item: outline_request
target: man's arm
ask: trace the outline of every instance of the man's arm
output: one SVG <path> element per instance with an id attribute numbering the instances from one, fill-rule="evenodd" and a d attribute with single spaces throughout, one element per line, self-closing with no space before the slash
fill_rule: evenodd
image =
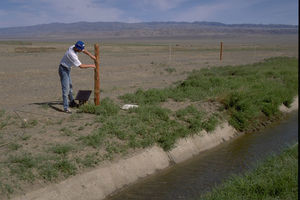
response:
<path id="1" fill-rule="evenodd" d="M 96 66 L 92 64 L 82 64 L 78 66 L 81 68 L 96 68 Z"/>
<path id="2" fill-rule="evenodd" d="M 87 50 L 85 48 L 82 52 L 87 55 L 92 59 L 95 61 L 96 59 L 96 57 Z"/>

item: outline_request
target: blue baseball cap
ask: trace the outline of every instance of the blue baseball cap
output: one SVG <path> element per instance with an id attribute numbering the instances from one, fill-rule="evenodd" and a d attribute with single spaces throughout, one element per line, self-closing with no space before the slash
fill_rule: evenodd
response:
<path id="1" fill-rule="evenodd" d="M 76 48 L 82 51 L 85 47 L 85 46 L 84 42 L 80 41 L 77 41 L 75 45 Z"/>

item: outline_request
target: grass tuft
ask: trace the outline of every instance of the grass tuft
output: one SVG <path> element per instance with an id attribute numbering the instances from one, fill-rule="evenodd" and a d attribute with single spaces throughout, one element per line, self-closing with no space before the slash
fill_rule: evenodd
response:
<path id="1" fill-rule="evenodd" d="M 83 143 L 89 146 L 91 146 L 95 148 L 99 147 L 102 143 L 103 144 L 105 138 L 105 134 L 99 130 L 100 131 L 95 131 L 89 135 L 87 136 L 83 136 L 78 139 L 84 142 Z"/>
<path id="2" fill-rule="evenodd" d="M 56 162 L 56 163 L 52 166 L 60 172 L 66 177 L 69 177 L 70 175 L 74 175 L 77 169 L 74 164 L 65 158 L 62 159 Z"/>
<path id="3" fill-rule="evenodd" d="M 51 150 L 52 152 L 60 155 L 64 155 L 65 156 L 66 154 L 74 149 L 71 145 L 65 144 L 58 144 L 50 148 L 50 152 Z"/>
<path id="4" fill-rule="evenodd" d="M 4 109 L 0 109 L 0 118 L 2 118 L 5 114 L 5 110 Z"/>
<path id="5" fill-rule="evenodd" d="M 36 167 L 38 163 L 36 159 L 30 154 L 28 154 L 24 153 L 26 154 L 14 156 L 10 156 L 9 161 L 10 165 L 11 163 L 10 170 L 11 175 L 15 175 L 21 180 L 27 181 L 31 182 L 35 180 L 35 176 L 32 169 Z"/>
<path id="6" fill-rule="evenodd" d="M 270 157 L 265 161 L 257 166 L 254 170 L 248 172 L 243 175 L 237 176 L 232 176 L 221 185 L 213 190 L 213 191 L 198 199 L 207 200 L 220 200 L 243 199 L 247 200 L 258 199 L 262 200 L 273 199 L 297 199 L 298 195 L 298 144 L 289 148 L 279 155 Z"/>
<path id="7" fill-rule="evenodd" d="M 150 104 L 156 104 L 161 102 L 165 102 L 168 98 L 168 91 L 166 90 L 154 89 L 150 89 L 146 91 L 142 90 L 143 89 L 139 89 L 133 94 L 126 94 L 120 97 L 125 103 L 132 103 L 141 105 Z"/>

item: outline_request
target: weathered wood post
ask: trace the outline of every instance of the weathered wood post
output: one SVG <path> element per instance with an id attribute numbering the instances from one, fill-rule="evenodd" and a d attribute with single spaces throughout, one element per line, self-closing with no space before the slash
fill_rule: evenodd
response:
<path id="1" fill-rule="evenodd" d="M 99 66 L 100 62 L 99 51 L 99 45 L 97 44 L 94 45 L 95 53 L 95 58 L 96 56 L 95 64 L 96 68 L 94 70 L 94 104 L 96 105 L 100 105 L 100 75 Z"/>
<path id="2" fill-rule="evenodd" d="M 171 44 L 169 44 L 169 66 L 171 63 L 172 56 L 171 58 L 172 54 L 171 56 L 171 52 L 172 48 L 171 50 Z"/>
<path id="3" fill-rule="evenodd" d="M 220 42 L 220 62 L 222 60 L 222 56 L 223 46 L 223 42 Z"/>

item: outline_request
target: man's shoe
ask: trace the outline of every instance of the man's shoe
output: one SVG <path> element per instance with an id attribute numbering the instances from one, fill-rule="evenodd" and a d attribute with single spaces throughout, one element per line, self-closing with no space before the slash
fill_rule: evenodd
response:
<path id="1" fill-rule="evenodd" d="M 73 108 L 74 107 L 78 108 L 80 106 L 73 100 L 74 101 L 70 102 L 69 106 Z"/>
<path id="2" fill-rule="evenodd" d="M 70 114 L 72 113 L 71 109 L 67 108 L 69 109 L 65 109 L 64 112 Z"/>

